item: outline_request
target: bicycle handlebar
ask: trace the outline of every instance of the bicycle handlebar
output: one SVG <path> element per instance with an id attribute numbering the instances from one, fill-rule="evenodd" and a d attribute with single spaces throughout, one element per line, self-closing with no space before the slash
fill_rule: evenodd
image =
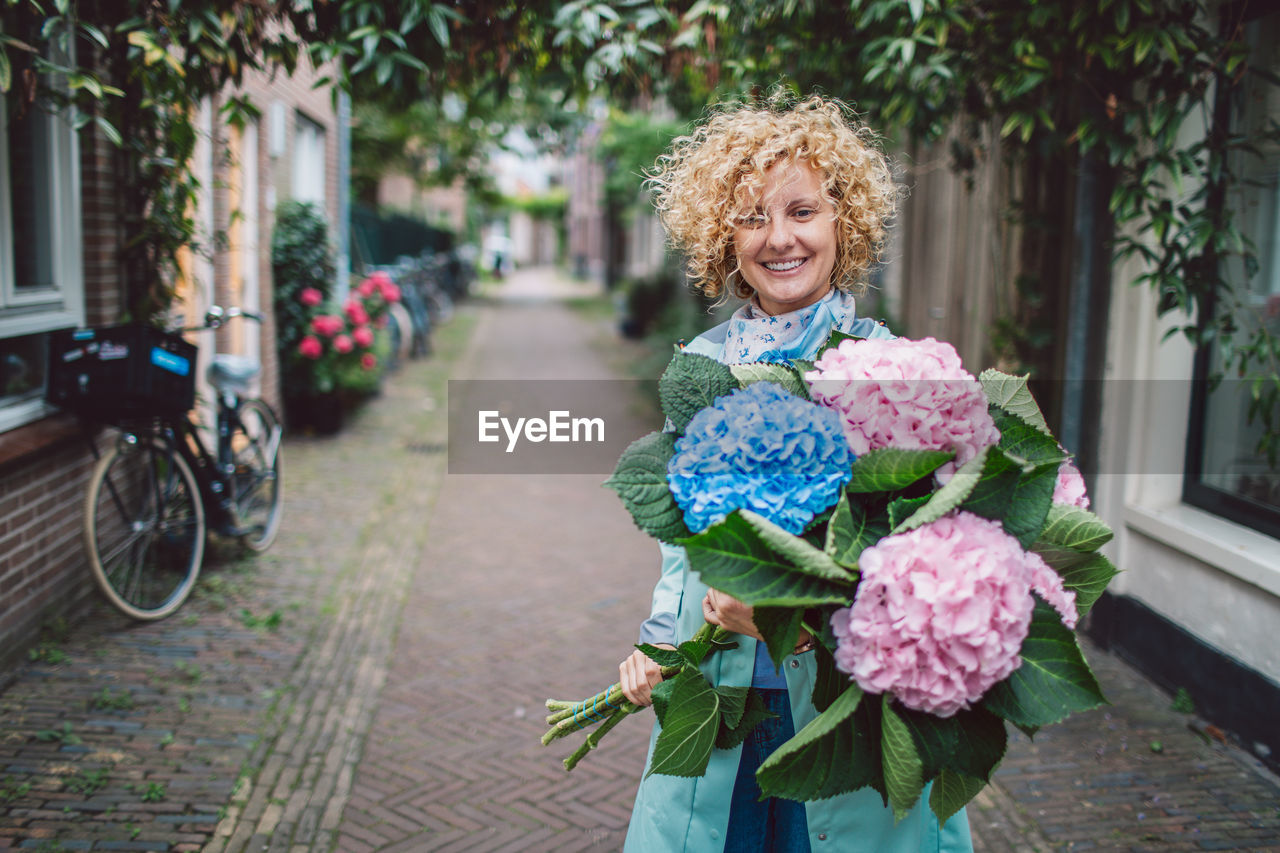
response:
<path id="1" fill-rule="evenodd" d="M 211 305 L 205 315 L 205 322 L 201 325 L 182 329 L 185 331 L 194 331 L 220 328 L 226 321 L 236 317 L 245 317 L 262 323 L 264 319 L 262 314 L 237 307 L 223 308 L 217 305 Z"/>

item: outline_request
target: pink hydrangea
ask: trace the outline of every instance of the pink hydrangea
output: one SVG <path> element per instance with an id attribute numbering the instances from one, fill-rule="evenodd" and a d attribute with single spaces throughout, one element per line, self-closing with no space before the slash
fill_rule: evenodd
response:
<path id="1" fill-rule="evenodd" d="M 957 458 L 937 471 L 939 483 L 948 481 L 957 467 L 975 457 L 982 447 L 998 443 L 1000 435 L 988 411 L 988 404 L 979 382 L 965 370 L 953 346 L 929 337 L 918 341 L 900 338 L 893 340 L 846 340 L 837 347 L 826 351 L 804 377 L 811 383 L 813 399 L 839 412 L 846 437 L 856 456 L 880 448 L 954 450 Z"/>
<path id="2" fill-rule="evenodd" d="M 374 334 L 371 328 L 366 325 L 362 325 L 353 330 L 352 334 L 352 338 L 359 347 L 366 349 L 372 347 L 374 340 Z"/>
<path id="3" fill-rule="evenodd" d="M 320 305 L 323 301 L 324 297 L 321 291 L 315 288 L 307 287 L 300 291 L 298 298 L 301 303 L 306 306 L 312 307 Z"/>
<path id="4" fill-rule="evenodd" d="M 298 351 L 300 355 L 306 358 L 314 360 L 320 358 L 323 351 L 323 347 L 321 342 L 316 336 L 308 335 L 302 338 L 298 346 Z"/>
<path id="5" fill-rule="evenodd" d="M 1070 505 L 1084 509 L 1089 509 L 1090 501 L 1087 495 L 1085 482 L 1079 470 L 1069 459 L 1062 462 L 1059 468 L 1052 498 L 1053 502 Z"/>
<path id="6" fill-rule="evenodd" d="M 1065 624 L 1073 628 L 1077 619 L 1073 592 L 1064 589 L 1060 577 L 1035 553 L 1026 551 L 997 522 L 959 511 L 900 535 L 889 536 L 863 551 L 858 561 L 862 576 L 853 606 L 836 611 L 831 623 L 838 640 L 836 665 L 869 693 L 891 693 L 906 706 L 946 718 L 977 701 L 988 689 L 1009 676 L 1021 663 L 1020 648 L 1028 632 L 1033 608 L 1032 589 L 1058 610 Z"/>
<path id="7" fill-rule="evenodd" d="M 318 335 L 325 337 L 332 337 L 342 331 L 346 325 L 345 321 L 341 316 L 331 315 L 319 315 L 312 319 L 312 329 Z"/>
<path id="8" fill-rule="evenodd" d="M 343 354 L 351 352 L 354 347 L 354 343 L 351 337 L 345 334 L 340 334 L 335 337 L 333 341 L 333 346 L 335 351 Z"/>

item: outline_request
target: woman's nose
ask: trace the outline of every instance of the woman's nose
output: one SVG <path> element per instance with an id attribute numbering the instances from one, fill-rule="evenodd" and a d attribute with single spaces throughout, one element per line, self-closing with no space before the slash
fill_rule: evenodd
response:
<path id="1" fill-rule="evenodd" d="M 766 226 L 766 239 L 769 249 L 777 249 L 792 246 L 794 239 L 792 225 L 785 216 L 776 216 L 770 218 Z"/>

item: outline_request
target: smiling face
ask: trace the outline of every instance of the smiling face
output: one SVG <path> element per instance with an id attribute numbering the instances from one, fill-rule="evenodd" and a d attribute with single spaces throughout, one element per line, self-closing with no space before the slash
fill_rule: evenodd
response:
<path id="1" fill-rule="evenodd" d="M 763 190 L 755 211 L 747 211 L 734 233 L 733 242 L 740 273 L 755 292 L 759 307 L 771 316 L 793 311 L 817 302 L 830 291 L 836 256 L 836 222 L 832 205 L 824 199 L 820 174 L 804 160 L 796 163 L 780 162 L 766 170 Z"/>

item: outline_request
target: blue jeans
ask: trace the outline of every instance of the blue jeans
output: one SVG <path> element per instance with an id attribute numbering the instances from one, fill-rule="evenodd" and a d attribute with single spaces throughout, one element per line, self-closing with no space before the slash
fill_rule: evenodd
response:
<path id="1" fill-rule="evenodd" d="M 788 694 L 785 689 L 757 689 L 763 699 L 766 709 L 777 715 L 758 724 L 744 743 L 731 803 L 725 853 L 809 853 L 810 849 L 804 803 L 771 797 L 761 801 L 761 793 L 754 774 L 763 761 L 778 747 L 795 734 Z"/>

